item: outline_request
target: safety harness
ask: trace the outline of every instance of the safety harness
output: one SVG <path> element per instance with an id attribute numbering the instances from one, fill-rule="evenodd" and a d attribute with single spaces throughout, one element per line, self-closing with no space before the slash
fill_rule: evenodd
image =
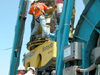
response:
<path id="1" fill-rule="evenodd" d="M 40 16 L 39 16 L 35 19 L 39 24 L 40 22 L 40 20 L 39 19 L 41 15 L 45 17 L 45 13 L 41 10 L 39 4 L 37 2 L 34 6 L 34 13 L 35 15 L 35 10 L 40 10 Z M 36 9 L 37 6 L 38 9 Z"/>

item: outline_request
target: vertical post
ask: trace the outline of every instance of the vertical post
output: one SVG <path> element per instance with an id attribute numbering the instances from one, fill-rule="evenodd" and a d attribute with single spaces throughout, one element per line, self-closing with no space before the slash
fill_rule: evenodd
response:
<path id="1" fill-rule="evenodd" d="M 57 50 L 56 63 L 56 73 L 58 70 L 59 58 L 59 56 L 61 48 L 62 39 L 63 31 L 64 25 L 63 27 L 65 15 L 66 11 L 67 1 L 69 0 L 64 0 L 63 5 L 62 13 L 61 14 L 60 21 L 57 33 Z"/>
<path id="2" fill-rule="evenodd" d="M 63 73 L 64 64 L 63 59 L 63 47 L 64 49 L 65 45 L 68 45 L 68 40 L 70 27 L 70 22 L 72 14 L 74 4 L 75 0 L 68 0 L 67 6 L 66 9 L 67 7 L 65 16 L 64 21 L 65 21 L 63 25 L 64 25 L 63 36 L 61 46 L 61 50 L 59 52 L 59 56 L 57 57 L 59 60 L 59 64 L 57 65 L 58 67 L 57 71 L 57 75 L 62 75 Z M 57 43 L 58 43 L 58 42 L 57 41 Z"/>
<path id="3" fill-rule="evenodd" d="M 17 68 L 19 65 L 20 56 L 22 44 L 24 31 L 26 16 L 28 8 L 29 0 L 20 0 L 19 8 L 18 12 L 18 16 L 16 26 L 15 34 L 13 47 L 11 59 L 10 68 L 9 75 L 16 75 L 17 71 Z"/>

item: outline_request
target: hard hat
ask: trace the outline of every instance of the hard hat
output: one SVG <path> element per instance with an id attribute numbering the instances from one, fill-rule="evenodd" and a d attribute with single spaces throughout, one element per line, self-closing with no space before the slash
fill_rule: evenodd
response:
<path id="1" fill-rule="evenodd" d="M 35 71 L 35 68 L 33 67 L 28 67 L 27 70 L 31 69 Z"/>
<path id="2" fill-rule="evenodd" d="M 36 2 L 39 0 L 30 0 L 30 4 L 31 4 L 35 1 Z"/>
<path id="3" fill-rule="evenodd" d="M 18 69 L 16 70 L 25 70 L 25 67 L 23 65 L 19 65 Z"/>
<path id="4" fill-rule="evenodd" d="M 52 74 L 56 74 L 56 70 L 54 70 L 50 73 Z"/>

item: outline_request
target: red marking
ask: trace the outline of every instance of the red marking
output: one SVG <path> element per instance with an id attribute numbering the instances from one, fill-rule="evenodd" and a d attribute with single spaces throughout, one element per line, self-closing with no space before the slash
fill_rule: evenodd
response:
<path id="1" fill-rule="evenodd" d="M 63 2 L 62 0 L 56 0 L 56 4 L 60 3 L 64 3 Z"/>

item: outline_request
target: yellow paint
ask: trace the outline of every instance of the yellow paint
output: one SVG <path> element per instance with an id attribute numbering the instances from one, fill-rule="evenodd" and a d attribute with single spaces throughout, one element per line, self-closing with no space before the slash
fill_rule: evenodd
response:
<path id="1" fill-rule="evenodd" d="M 70 27 L 69 37 L 73 36 L 72 35 L 72 27 Z"/>
<path id="2" fill-rule="evenodd" d="M 30 52 L 30 47 L 34 46 L 35 45 L 41 45 L 43 43 L 36 43 L 34 44 L 30 44 L 27 48 Z"/>
<path id="3" fill-rule="evenodd" d="M 56 58 L 56 42 L 52 41 L 48 41 L 44 43 L 36 48 L 25 55 L 25 68 L 29 67 L 28 66 L 28 65 L 32 66 L 36 68 L 39 68 L 45 66 L 50 60 L 51 59 L 54 57 Z M 52 64 L 56 64 L 55 60 L 53 63 L 52 61 Z M 38 54 L 41 54 L 41 58 L 42 57 L 40 62 L 40 55 Z"/>
<path id="4" fill-rule="evenodd" d="M 75 8 L 73 7 L 72 19 L 75 15 Z"/>

